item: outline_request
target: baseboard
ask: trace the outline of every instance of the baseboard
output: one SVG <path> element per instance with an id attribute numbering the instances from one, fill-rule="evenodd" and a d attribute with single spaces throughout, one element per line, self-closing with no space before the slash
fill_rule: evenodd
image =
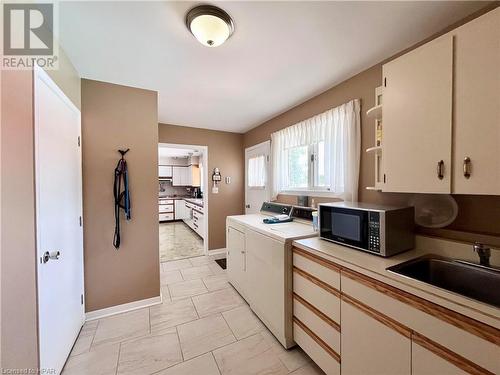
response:
<path id="1" fill-rule="evenodd" d="M 225 248 L 221 248 L 217 249 L 209 250 L 209 255 L 215 258 L 216 259 L 224 258 L 226 257 L 227 249 Z"/>
<path id="2" fill-rule="evenodd" d="M 114 315 L 131 311 L 160 304 L 162 303 L 162 295 L 150 298 L 129 303 L 114 306 L 102 309 L 89 312 L 85 314 L 86 321 L 90 321 Z"/>

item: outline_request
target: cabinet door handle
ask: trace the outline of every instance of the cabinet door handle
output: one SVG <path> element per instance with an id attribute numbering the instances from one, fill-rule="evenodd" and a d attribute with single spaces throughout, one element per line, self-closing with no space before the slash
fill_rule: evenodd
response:
<path id="1" fill-rule="evenodd" d="M 444 178 L 444 162 L 445 161 L 441 160 L 437 163 L 437 175 L 440 180 Z"/>
<path id="2" fill-rule="evenodd" d="M 465 157 L 463 163 L 463 174 L 466 179 L 469 179 L 471 176 L 471 161 L 470 157 Z"/>

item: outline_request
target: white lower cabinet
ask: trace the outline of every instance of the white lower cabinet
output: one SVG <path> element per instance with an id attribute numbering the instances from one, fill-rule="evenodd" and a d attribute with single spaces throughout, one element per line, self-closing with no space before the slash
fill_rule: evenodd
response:
<path id="1" fill-rule="evenodd" d="M 412 375 L 463 375 L 468 374 L 453 364 L 437 355 L 415 342 L 412 342 Z"/>
<path id="2" fill-rule="evenodd" d="M 411 339 L 390 328 L 357 307 L 343 300 L 341 304 L 341 324 L 342 334 L 341 338 L 342 358 L 342 375 L 372 374 L 385 375 L 402 375 L 411 373 Z"/>
<path id="3" fill-rule="evenodd" d="M 500 330 L 421 298 L 326 259 L 313 250 L 309 251 L 293 247 L 293 304 L 294 340 L 326 374 L 359 375 L 451 375 L 472 374 L 485 375 L 500 374 Z"/>
<path id="4" fill-rule="evenodd" d="M 323 344 L 321 340 L 318 340 L 314 333 L 295 321 L 293 325 L 294 333 L 294 338 L 297 343 L 311 358 L 327 375 L 341 375 L 341 370 L 340 359 L 328 346 Z"/>

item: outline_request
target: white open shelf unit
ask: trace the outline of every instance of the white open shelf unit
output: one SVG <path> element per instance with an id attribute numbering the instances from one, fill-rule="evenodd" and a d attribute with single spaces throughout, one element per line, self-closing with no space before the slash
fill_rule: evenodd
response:
<path id="1" fill-rule="evenodd" d="M 382 142 L 382 86 L 375 88 L 375 101 L 376 105 L 368 110 L 366 114 L 369 119 L 374 119 L 375 131 L 375 146 L 366 149 L 367 153 L 375 153 L 375 177 L 374 186 L 365 187 L 367 190 L 374 191 L 382 191 L 382 187 L 384 182 L 383 176 L 382 165 L 382 150 L 383 152 Z"/>

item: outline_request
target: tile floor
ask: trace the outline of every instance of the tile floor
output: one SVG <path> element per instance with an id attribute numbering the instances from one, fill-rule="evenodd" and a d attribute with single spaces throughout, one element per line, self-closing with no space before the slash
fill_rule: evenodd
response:
<path id="1" fill-rule="evenodd" d="M 319 375 L 323 373 L 299 347 L 286 351 L 253 313 L 245 302 L 227 281 L 226 272 L 208 256 L 191 258 L 161 263 L 161 287 L 163 299 L 162 304 L 85 323 L 63 371 L 63 375 L 116 375 L 129 374 L 186 375 L 267 374 Z"/>
<path id="2" fill-rule="evenodd" d="M 160 260 L 161 262 L 203 255 L 204 251 L 204 247 L 203 240 L 182 221 L 175 221 L 177 222 L 159 223 Z"/>

